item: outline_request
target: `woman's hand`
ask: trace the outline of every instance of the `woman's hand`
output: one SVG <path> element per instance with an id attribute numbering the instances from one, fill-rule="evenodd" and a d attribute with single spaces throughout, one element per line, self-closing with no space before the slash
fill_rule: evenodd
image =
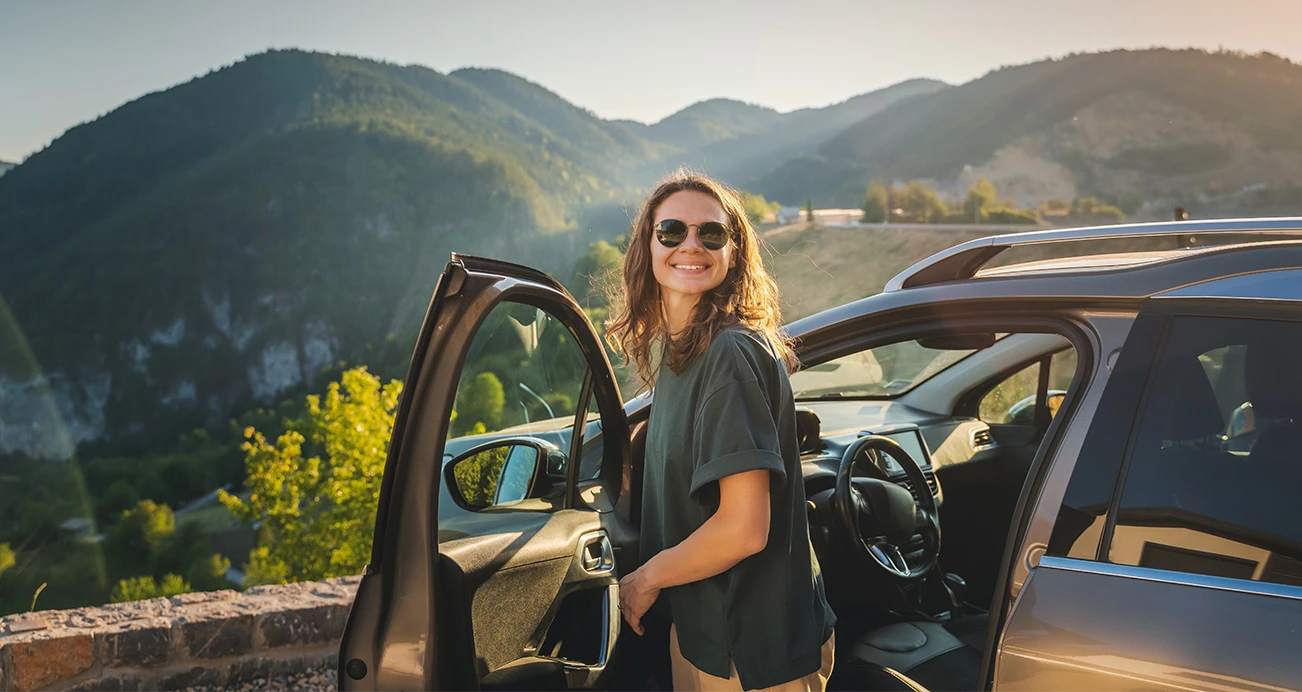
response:
<path id="1" fill-rule="evenodd" d="M 645 634 L 641 619 L 655 602 L 662 588 L 652 582 L 648 564 L 622 578 L 619 583 L 619 592 L 620 606 L 624 619 L 639 636 Z"/>

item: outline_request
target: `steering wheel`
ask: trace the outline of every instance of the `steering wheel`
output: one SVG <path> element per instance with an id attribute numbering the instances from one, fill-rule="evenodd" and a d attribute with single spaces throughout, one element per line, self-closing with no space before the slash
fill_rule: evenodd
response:
<path id="1" fill-rule="evenodd" d="M 870 435 L 855 440 L 845 449 L 839 466 L 835 488 L 829 500 L 835 520 L 856 549 L 864 553 L 878 566 L 895 577 L 906 580 L 916 580 L 934 569 L 940 549 L 940 529 L 936 501 L 917 462 L 895 441 L 884 436 Z M 861 457 L 873 458 L 877 453 L 885 453 L 897 460 L 904 469 L 910 483 L 918 491 L 918 500 L 906 489 L 895 483 L 877 478 L 853 477 L 852 472 L 857 459 Z M 923 537 L 922 555 L 909 564 L 900 548 L 908 543 L 920 529 Z"/>

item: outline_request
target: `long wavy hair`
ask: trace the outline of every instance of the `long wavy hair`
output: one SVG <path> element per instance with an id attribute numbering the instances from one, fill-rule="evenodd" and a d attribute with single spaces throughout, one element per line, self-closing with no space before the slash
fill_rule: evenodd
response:
<path id="1" fill-rule="evenodd" d="M 707 175 L 681 168 L 660 181 L 640 206 L 633 223 L 623 266 L 622 280 L 609 288 L 613 316 L 605 322 L 608 342 L 633 366 L 642 391 L 654 387 L 656 369 L 653 354 L 657 344 L 672 373 L 680 374 L 692 361 L 706 351 L 715 335 L 727 326 L 744 325 L 768 339 L 789 371 L 798 364 L 790 339 L 780 329 L 779 288 L 765 269 L 759 251 L 760 242 L 737 191 Z M 653 272 L 650 245 L 653 240 L 652 227 L 656 210 L 670 195 L 682 191 L 694 191 L 710 195 L 721 205 L 734 232 L 736 262 L 719 286 L 703 294 L 694 308 L 689 323 L 676 339 L 670 339 L 659 287 Z"/>

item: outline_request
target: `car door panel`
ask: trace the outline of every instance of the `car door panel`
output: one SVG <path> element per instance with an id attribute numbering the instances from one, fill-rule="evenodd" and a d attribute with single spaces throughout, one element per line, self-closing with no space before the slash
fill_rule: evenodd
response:
<path id="1" fill-rule="evenodd" d="M 1295 689 L 1302 676 L 1302 657 L 1281 658 L 1280 651 L 1302 647 L 1302 588 L 1258 583 L 1256 593 L 1246 592 L 1232 580 L 1186 575 L 1174 582 L 1172 573 L 1064 558 L 1045 557 L 1033 572 L 1011 614 L 1000 648 L 995 689 L 1005 692 L 1057 689 L 1162 690 Z"/>
<path id="2" fill-rule="evenodd" d="M 440 598 L 447 611 L 457 614 L 444 621 L 474 642 L 472 680 L 463 669 L 458 676 L 464 684 L 480 680 L 491 686 L 489 675 L 507 665 L 542 653 L 574 663 L 570 668 L 601 665 L 608 658 L 607 651 L 577 652 L 568 658 L 557 655 L 568 642 L 556 639 L 562 631 L 587 630 L 598 633 L 610 628 L 611 609 L 583 609 L 581 591 L 595 596 L 598 602 L 616 582 L 613 558 L 596 570 L 584 567 L 583 537 L 602 534 L 597 512 L 575 509 L 541 515 L 523 510 L 520 517 L 501 525 L 496 533 L 445 542 L 439 546 L 441 566 Z M 511 678 L 523 682 L 533 678 L 515 671 Z M 538 667 L 539 671 L 566 670 L 563 666 Z M 556 646 L 550 651 L 544 646 L 550 636 Z M 468 622 L 457 623 L 458 616 Z"/>
<path id="3" fill-rule="evenodd" d="M 495 306 L 505 300 L 537 307 L 563 326 L 589 366 L 579 404 L 590 394 L 600 412 L 598 478 L 588 483 L 600 486 L 609 506 L 619 491 L 618 477 L 629 448 L 627 424 L 611 367 L 596 334 L 580 309 L 559 283 L 534 269 L 456 254 L 440 278 L 420 336 L 396 419 L 381 490 L 371 561 L 362 577 L 340 648 L 340 689 L 438 689 L 588 687 L 601 685 L 618 635 L 616 548 L 602 529 L 610 513 L 579 498 L 579 463 L 568 463 L 567 491 L 548 500 L 477 512 L 439 511 L 450 499 L 442 484 L 449 429 L 460 373 L 479 324 Z M 636 544 L 636 528 L 617 525 L 620 545 Z M 597 632 L 595 648 L 586 641 L 578 633 Z"/>

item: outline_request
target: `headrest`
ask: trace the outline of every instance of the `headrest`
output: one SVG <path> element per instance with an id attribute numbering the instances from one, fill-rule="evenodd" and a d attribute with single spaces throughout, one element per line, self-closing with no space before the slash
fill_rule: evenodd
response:
<path id="1" fill-rule="evenodd" d="M 1302 418 L 1302 343 L 1290 343 L 1286 337 L 1252 343 L 1248 347 L 1245 358 L 1245 382 L 1248 396 L 1257 415 L 1275 419 L 1291 419 Z"/>
<path id="2" fill-rule="evenodd" d="M 1199 439 L 1222 433 L 1225 426 L 1214 391 L 1205 371 L 1196 357 L 1188 356 L 1165 362 L 1153 389 L 1155 395 L 1148 405 L 1148 410 L 1157 416 L 1157 423 L 1161 426 L 1162 438 L 1178 441 Z"/>

